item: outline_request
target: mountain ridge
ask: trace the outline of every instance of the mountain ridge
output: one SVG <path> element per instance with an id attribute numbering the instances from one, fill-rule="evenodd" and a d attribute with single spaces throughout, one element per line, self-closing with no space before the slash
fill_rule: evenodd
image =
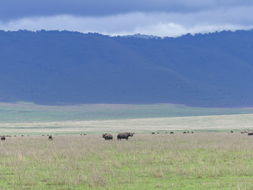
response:
<path id="1" fill-rule="evenodd" d="M 134 36 L 112 37 L 95 33 L 82 34 L 77 32 L 59 31 L 40 31 L 36 32 L 24 31 L 10 32 L 0 31 L 0 102 L 16 102 L 20 101 L 33 102 L 40 104 L 63 104 L 108 103 L 140 104 L 153 103 L 166 103 L 183 104 L 191 106 L 218 107 L 245 107 L 253 106 L 253 86 L 251 82 L 253 78 L 253 30 L 232 32 L 226 31 L 208 34 L 187 35 L 175 38 L 141 38 Z"/>

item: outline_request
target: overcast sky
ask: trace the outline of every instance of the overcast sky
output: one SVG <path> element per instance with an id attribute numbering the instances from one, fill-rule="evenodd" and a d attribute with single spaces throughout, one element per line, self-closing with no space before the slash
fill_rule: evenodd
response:
<path id="1" fill-rule="evenodd" d="M 253 29 L 253 0 L 129 0 L 125 1 L 117 0 L 7 0 L 0 2 L 0 29 L 7 30 L 14 30 L 25 29 L 34 31 L 43 29 L 50 30 L 66 30 L 84 32 L 97 32 L 112 35 L 126 35 L 139 33 L 151 35 L 166 36 L 177 36 L 188 33 L 204 33 L 224 30 Z"/>

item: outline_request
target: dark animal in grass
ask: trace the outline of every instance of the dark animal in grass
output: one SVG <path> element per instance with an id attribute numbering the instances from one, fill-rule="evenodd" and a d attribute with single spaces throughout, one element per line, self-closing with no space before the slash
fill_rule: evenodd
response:
<path id="1" fill-rule="evenodd" d="M 152 134 L 155 134 L 155 132 L 152 132 Z"/>
<path id="2" fill-rule="evenodd" d="M 106 140 L 113 140 L 113 135 L 106 133 L 101 136 Z"/>
<path id="3" fill-rule="evenodd" d="M 49 140 L 53 140 L 53 139 L 52 135 L 49 135 L 48 138 Z"/>
<path id="4" fill-rule="evenodd" d="M 253 135 L 253 132 L 248 132 L 248 135 L 251 136 Z"/>
<path id="5" fill-rule="evenodd" d="M 123 133 L 119 133 L 117 136 L 118 141 L 119 140 L 124 139 L 128 140 L 129 137 L 134 137 L 132 136 L 136 133 L 132 133 L 127 132 Z"/>
<path id="6" fill-rule="evenodd" d="M 174 132 L 170 132 L 170 134 L 174 134 Z"/>
<path id="7" fill-rule="evenodd" d="M 132 137 L 133 137 L 135 133 L 131 133 L 130 131 L 129 136 Z"/>
<path id="8" fill-rule="evenodd" d="M 232 131 L 231 129 L 230 133 L 234 133 L 233 129 Z"/>
<path id="9" fill-rule="evenodd" d="M 1 136 L 1 141 L 5 141 L 6 139 L 6 137 L 5 136 Z"/>

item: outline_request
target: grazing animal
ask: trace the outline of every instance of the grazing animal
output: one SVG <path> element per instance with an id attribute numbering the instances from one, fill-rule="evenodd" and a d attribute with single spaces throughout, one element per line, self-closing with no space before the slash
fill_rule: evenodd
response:
<path id="1" fill-rule="evenodd" d="M 5 141 L 6 139 L 6 137 L 5 136 L 1 136 L 1 141 Z"/>
<path id="2" fill-rule="evenodd" d="M 174 132 L 170 132 L 170 134 L 174 134 Z"/>
<path id="3" fill-rule="evenodd" d="M 106 140 L 113 140 L 113 135 L 106 133 L 101 136 Z"/>
<path id="4" fill-rule="evenodd" d="M 152 132 L 152 134 L 155 134 L 155 132 Z"/>
<path id="5" fill-rule="evenodd" d="M 132 137 L 133 137 L 135 133 L 129 133 L 129 136 Z"/>
<path id="6" fill-rule="evenodd" d="M 248 132 L 248 135 L 251 136 L 253 135 L 253 132 Z"/>
<path id="7" fill-rule="evenodd" d="M 127 132 L 123 133 L 119 133 L 117 136 L 118 141 L 119 140 L 124 139 L 128 140 L 129 137 L 134 137 L 132 136 L 136 133 L 132 133 Z"/>
<path id="8" fill-rule="evenodd" d="M 53 139 L 52 135 L 49 135 L 48 138 L 49 140 L 53 140 Z"/>
<path id="9" fill-rule="evenodd" d="M 233 129 L 232 131 L 231 129 L 230 133 L 234 133 Z"/>
<path id="10" fill-rule="evenodd" d="M 119 140 L 124 139 L 128 140 L 129 136 L 129 133 L 119 133 L 117 136 L 118 141 Z"/>

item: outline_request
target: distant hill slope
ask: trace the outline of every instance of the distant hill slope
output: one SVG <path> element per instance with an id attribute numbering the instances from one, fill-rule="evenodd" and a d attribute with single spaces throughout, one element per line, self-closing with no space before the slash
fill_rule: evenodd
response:
<path id="1" fill-rule="evenodd" d="M 69 32 L 48 31 L 32 32 L 25 31 L 11 32 L 0 31 L 0 101 L 5 102 L 27 101 L 41 104 L 110 103 L 142 104 L 147 103 L 177 103 L 195 106 L 221 107 L 242 106 L 253 106 L 253 31 L 224 32 L 194 36 L 188 35 L 178 38 L 139 38 L 135 36 L 123 37 L 110 37 L 97 34 L 85 34 Z"/>

